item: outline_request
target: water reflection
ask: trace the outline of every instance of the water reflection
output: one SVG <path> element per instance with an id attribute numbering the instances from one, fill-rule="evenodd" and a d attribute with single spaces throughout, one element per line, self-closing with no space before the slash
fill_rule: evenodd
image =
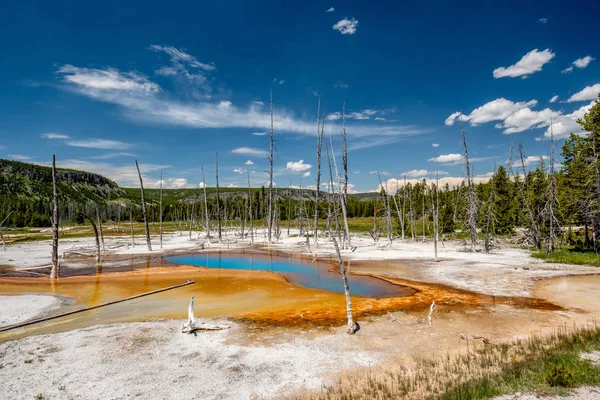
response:
<path id="1" fill-rule="evenodd" d="M 274 272 L 283 276 L 291 283 L 307 288 L 320 289 L 338 293 L 344 293 L 343 282 L 338 272 L 329 272 L 329 265 L 291 257 L 285 258 L 271 255 L 241 254 L 201 253 L 166 257 L 167 261 L 177 264 L 207 267 L 207 268 Z M 349 279 L 351 292 L 353 295 L 371 297 L 393 297 L 413 294 L 414 290 L 401 286 L 392 284 L 382 279 L 366 276 L 351 275 Z"/>

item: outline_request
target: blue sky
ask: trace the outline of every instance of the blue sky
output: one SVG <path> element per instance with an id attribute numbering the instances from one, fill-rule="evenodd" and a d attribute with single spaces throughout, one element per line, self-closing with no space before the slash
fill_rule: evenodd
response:
<path id="1" fill-rule="evenodd" d="M 0 157 L 46 164 L 55 152 L 59 166 L 89 170 L 103 174 L 125 186 L 137 186 L 134 159 L 139 161 L 149 186 L 156 186 L 162 169 L 166 187 L 197 187 L 202 180 L 200 167 L 204 164 L 207 186 L 214 186 L 214 153 L 219 152 L 221 186 L 246 186 L 245 168 L 250 168 L 253 187 L 268 183 L 268 151 L 269 91 L 273 91 L 277 153 L 274 181 L 278 187 L 315 185 L 317 99 L 327 110 L 326 128 L 338 153 L 342 105 L 346 103 L 351 188 L 355 191 L 371 191 L 379 185 L 374 170 L 384 171 L 387 180 L 432 178 L 436 167 L 446 183 L 458 182 L 463 174 L 459 152 L 460 119 L 465 125 L 476 174 L 483 180 L 495 164 L 505 164 L 510 142 L 522 143 L 532 167 L 540 157 L 548 154 L 549 121 L 558 140 L 579 129 L 575 121 L 590 106 L 600 90 L 600 47 L 595 39 L 600 5 L 593 1 L 503 2 L 501 8 L 490 2 L 379 2 L 233 2 L 176 4 L 143 2 L 88 4 L 84 2 L 15 2 L 4 6 L 0 22 L 0 42 L 5 53 L 0 64 Z"/>

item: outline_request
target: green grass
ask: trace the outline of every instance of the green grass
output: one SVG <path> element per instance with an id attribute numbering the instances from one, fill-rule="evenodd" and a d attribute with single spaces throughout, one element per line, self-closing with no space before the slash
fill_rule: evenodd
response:
<path id="1" fill-rule="evenodd" d="M 566 264 L 585 265 L 600 267 L 600 255 L 599 255 L 592 251 L 585 251 L 577 249 L 573 247 L 566 247 L 568 248 L 557 249 L 553 254 L 548 254 L 544 251 L 539 251 L 532 254 L 533 257 L 544 260 L 545 262 Z"/>
<path id="2" fill-rule="evenodd" d="M 310 399 L 337 400 L 378 399 L 382 400 L 399 398 L 441 400 L 457 400 L 484 399 L 503 394 L 519 392 L 534 392 L 546 394 L 564 394 L 574 387 L 585 385 L 600 385 L 600 369 L 587 360 L 580 358 L 581 353 L 600 349 L 600 328 L 595 327 L 577 328 L 569 332 L 565 329 L 556 330 L 552 335 L 542 337 L 532 337 L 527 340 L 510 343 L 490 344 L 461 342 L 470 349 L 452 357 L 448 355 L 434 358 L 415 358 L 415 365 L 409 369 L 402 363 L 387 371 L 374 370 L 348 377 L 348 380 L 326 388 Z"/>

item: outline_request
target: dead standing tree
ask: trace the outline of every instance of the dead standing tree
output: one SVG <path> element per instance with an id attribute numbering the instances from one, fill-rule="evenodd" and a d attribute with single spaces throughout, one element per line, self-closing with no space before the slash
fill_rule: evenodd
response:
<path id="1" fill-rule="evenodd" d="M 468 185 L 468 226 L 471 237 L 471 251 L 476 252 L 477 230 L 476 226 L 477 224 L 477 200 L 471 172 L 471 167 L 469 162 L 467 141 L 464 127 L 464 123 L 461 117 L 461 140 L 463 147 L 463 154 L 465 165 L 465 169 Z"/>
<path id="2" fill-rule="evenodd" d="M 163 247 L 163 205 L 162 207 L 163 193 L 162 191 L 163 187 L 163 171 L 161 170 L 160 184 L 159 195 L 159 226 L 160 246 L 161 250 Z"/>
<path id="3" fill-rule="evenodd" d="M 343 108 L 343 119 L 342 140 L 342 158 L 344 174 L 342 198 L 342 208 L 343 216 L 344 228 L 346 239 L 346 248 L 352 248 L 351 240 L 348 223 L 347 209 L 348 199 L 348 169 L 347 142 L 346 125 L 345 102 Z M 335 163 L 335 155 L 334 157 L 334 165 Z M 337 172 L 337 166 L 336 169 Z"/>
<path id="4" fill-rule="evenodd" d="M 14 211 L 12 211 L 8 213 L 8 214 L 0 223 L 0 240 L 2 241 L 3 251 L 6 251 L 6 245 L 2 231 L 2 227 L 5 222 L 6 222 L 13 212 Z"/>
<path id="5" fill-rule="evenodd" d="M 148 251 L 152 251 L 152 249 L 149 229 L 147 215 L 147 210 L 144 195 L 143 179 L 139 167 L 137 159 L 135 162 L 140 182 L 141 198 L 142 214 L 144 222 L 145 232 Z"/>
<path id="6" fill-rule="evenodd" d="M 269 131 L 270 146 L 269 161 L 270 165 L 269 176 L 269 189 L 267 222 L 268 226 L 268 242 L 270 245 L 272 236 L 273 216 L 273 170 L 274 138 L 273 110 L 273 102 L 272 89 L 270 95 L 270 133 Z"/>
<path id="7" fill-rule="evenodd" d="M 207 233 L 206 236 L 207 239 L 210 239 L 210 233 L 209 216 L 207 199 L 206 188 L 206 183 L 203 165 L 201 165 L 202 174 L 202 178 L 203 182 L 202 183 L 203 187 L 204 201 L 205 221 Z"/>
<path id="8" fill-rule="evenodd" d="M 218 171 L 218 153 L 216 153 L 216 208 L 218 228 L 218 237 L 219 243 L 222 239 L 222 235 L 221 216 L 221 209 L 219 188 Z"/>
<path id="9" fill-rule="evenodd" d="M 387 187 L 387 181 L 386 183 L 386 187 L 384 188 L 379 170 L 377 170 L 377 173 L 381 189 L 384 193 L 385 218 L 386 224 L 386 228 L 387 234 L 391 245 L 393 242 L 393 232 L 391 218 L 391 212 Z"/>
<path id="10" fill-rule="evenodd" d="M 52 160 L 52 176 L 53 190 L 52 213 L 52 230 L 53 234 L 52 245 L 52 268 L 50 276 L 51 280 L 59 277 L 59 268 L 60 268 L 58 255 L 59 223 L 59 214 L 58 195 L 57 186 L 56 167 L 55 156 L 53 153 Z"/>
<path id="11" fill-rule="evenodd" d="M 496 183 L 493 177 L 490 181 L 490 194 L 488 204 L 488 209 L 486 215 L 486 228 L 484 248 L 485 253 L 489 253 L 492 248 L 491 238 L 490 234 L 493 229 L 493 217 L 494 219 L 493 210 L 496 193 L 495 187 Z M 496 169 L 494 165 L 494 176 L 496 173 Z"/>
<path id="12" fill-rule="evenodd" d="M 253 244 L 254 240 L 253 216 L 252 201 L 251 193 L 250 180 L 250 171 L 248 166 L 247 170 L 248 188 L 248 200 L 247 198 L 248 203 L 249 213 L 250 230 L 251 244 Z"/>
<path id="13" fill-rule="evenodd" d="M 555 215 L 557 191 L 556 185 L 555 168 L 556 159 L 555 158 L 555 144 L 553 132 L 553 122 L 551 121 L 550 127 L 551 145 L 550 158 L 549 181 L 547 210 L 549 221 L 549 238 L 547 250 L 548 255 L 554 253 L 556 234 L 555 230 L 558 226 L 558 221 Z M 596 169 L 595 177 L 596 177 L 597 185 L 599 177 Z"/>
<path id="14" fill-rule="evenodd" d="M 325 112 L 323 114 L 321 127 L 320 124 L 320 99 L 319 101 L 318 107 L 317 128 L 317 174 L 316 179 L 315 202 L 314 229 L 314 242 L 316 247 L 318 244 L 318 230 L 319 208 L 320 182 L 321 178 L 321 164 L 322 142 L 324 134 Z M 289 227 L 288 229 L 288 236 L 289 234 Z"/>

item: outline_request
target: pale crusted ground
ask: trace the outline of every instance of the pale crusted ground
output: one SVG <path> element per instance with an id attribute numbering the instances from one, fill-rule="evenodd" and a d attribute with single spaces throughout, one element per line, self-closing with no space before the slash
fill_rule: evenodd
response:
<path id="1" fill-rule="evenodd" d="M 0 327 L 12 325 L 35 318 L 55 309 L 61 305 L 61 301 L 56 297 L 48 295 L 20 295 L 16 296 L 0 296 Z"/>

